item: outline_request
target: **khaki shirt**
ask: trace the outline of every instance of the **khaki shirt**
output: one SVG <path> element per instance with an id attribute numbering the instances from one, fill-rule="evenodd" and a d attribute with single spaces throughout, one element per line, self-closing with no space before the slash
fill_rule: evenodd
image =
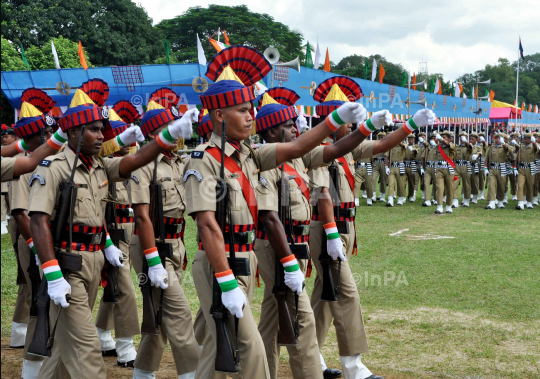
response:
<path id="1" fill-rule="evenodd" d="M 73 222 L 78 225 L 93 226 L 103 226 L 103 221 L 108 190 L 108 181 L 116 182 L 128 179 L 120 176 L 119 169 L 121 158 L 94 158 L 90 172 L 79 158 L 75 171 L 74 182 L 79 185 L 75 207 L 73 211 Z M 75 153 L 68 148 L 62 153 L 48 157 L 37 167 L 32 176 L 30 188 L 30 199 L 28 209 L 29 213 L 40 212 L 53 216 L 56 202 L 60 194 L 60 184 L 69 181 L 75 157 Z"/>
<path id="2" fill-rule="evenodd" d="M 131 189 L 131 185 L 130 180 L 129 180 L 117 183 L 116 184 L 116 201 L 120 204 L 126 205 L 130 205 L 132 204 Z"/>
<path id="3" fill-rule="evenodd" d="M 456 147 L 456 152 L 455 159 L 458 160 L 465 160 L 470 161 L 472 155 L 473 149 L 471 144 L 469 148 L 464 144 Z"/>
<path id="4" fill-rule="evenodd" d="M 502 146 L 496 145 L 492 145 L 489 150 L 488 154 L 489 162 L 498 163 L 504 163 L 515 158 L 512 150 L 510 148 L 507 150 Z"/>
<path id="5" fill-rule="evenodd" d="M 405 146 L 405 148 L 398 144 L 398 145 L 391 149 L 390 154 L 390 158 L 391 162 L 388 163 L 397 162 L 401 162 L 404 160 L 407 149 Z"/>
<path id="6" fill-rule="evenodd" d="M 2 183 L 8 181 L 13 180 L 14 176 L 14 171 L 16 159 L 15 157 L 9 158 L 7 158 L 1 157 L 0 163 L 1 173 L 1 179 Z"/>
<path id="7" fill-rule="evenodd" d="M 405 152 L 404 160 L 416 160 L 417 152 L 419 150 L 415 150 L 418 148 L 415 145 L 407 145 L 407 149 L 406 147 Z M 409 148 L 409 146 L 411 146 L 413 148 L 412 152 Z"/>
<path id="8" fill-rule="evenodd" d="M 26 210 L 28 209 L 30 190 L 29 181 L 33 174 L 34 173 L 23 174 L 18 180 L 11 182 L 10 187 L 10 202 L 11 210 L 19 209 Z"/>
<path id="9" fill-rule="evenodd" d="M 450 143 L 449 145 L 441 145 L 445 154 L 451 159 L 454 159 L 456 152 L 456 147 L 454 143 Z M 434 160 L 438 161 L 442 161 L 446 162 L 442 155 L 439 151 L 438 146 L 434 148 L 436 154 L 436 158 Z"/>
<path id="10" fill-rule="evenodd" d="M 281 178 L 281 172 L 280 167 L 261 173 L 260 185 L 256 189 L 259 210 L 279 211 L 279 189 Z M 303 195 L 302 191 L 294 179 L 288 179 L 288 182 L 290 190 L 290 198 L 291 216 L 293 220 L 300 221 L 310 220 L 311 216 L 311 208 L 307 198 Z M 310 184 L 310 178 L 306 171 L 315 169 L 324 164 L 323 157 L 324 146 L 320 146 L 311 151 L 303 157 L 286 163 L 294 168 L 304 181 L 308 187 L 314 186 Z M 288 178 L 289 176 L 285 171 L 284 176 Z"/>
<path id="11" fill-rule="evenodd" d="M 4 195 L 8 193 L 8 187 L 7 182 L 1 182 L 1 194 Z M 2 168 L 3 170 L 3 167 Z"/>
<path id="12" fill-rule="evenodd" d="M 216 184 L 220 174 L 221 164 L 205 150 L 211 147 L 221 148 L 221 138 L 213 132 L 209 142 L 198 146 L 193 153 L 189 161 L 185 166 L 183 179 L 186 193 L 187 213 L 191 215 L 203 211 L 216 211 Z M 256 158 L 260 164 L 260 171 L 266 171 L 277 167 L 276 152 L 276 144 L 264 144 L 252 153 L 244 144 L 240 144 L 240 153 L 230 143 L 225 143 L 225 155 L 232 158 L 250 182 L 255 194 L 259 185 Z M 255 224 L 238 180 L 236 176 L 225 168 L 225 181 L 230 190 L 230 205 L 232 220 L 227 220 L 228 224 L 239 225 Z"/>
<path id="13" fill-rule="evenodd" d="M 520 156 L 515 158 L 520 160 L 519 161 L 520 162 L 534 162 L 535 156 L 537 152 L 540 149 L 535 148 L 535 145 L 531 143 L 532 144 L 526 145 L 524 144 L 520 146 L 519 155 Z"/>
<path id="14" fill-rule="evenodd" d="M 173 158 L 171 159 L 162 154 L 158 155 L 157 176 L 156 174 L 157 183 L 162 186 L 163 209 L 163 217 L 176 218 L 182 218 L 186 207 L 186 199 L 185 190 L 182 182 L 184 163 L 179 155 L 173 153 Z M 130 182 L 131 190 L 131 198 L 132 204 L 150 204 L 150 193 L 149 186 L 153 179 L 153 175 L 155 164 L 156 163 L 152 162 L 147 165 L 137 170 L 132 173 Z"/>

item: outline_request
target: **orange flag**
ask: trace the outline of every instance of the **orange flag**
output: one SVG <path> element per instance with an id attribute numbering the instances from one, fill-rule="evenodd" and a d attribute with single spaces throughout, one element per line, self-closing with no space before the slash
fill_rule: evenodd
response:
<path id="1" fill-rule="evenodd" d="M 382 85 L 383 81 L 383 79 L 385 75 L 385 71 L 383 67 L 382 63 L 380 63 L 379 80 L 379 81 Z"/>
<path id="2" fill-rule="evenodd" d="M 533 105 L 529 104 L 528 112 L 531 112 L 532 110 L 532 106 Z"/>
<path id="3" fill-rule="evenodd" d="M 490 102 L 493 102 L 495 94 L 496 93 L 492 90 L 490 90 L 489 95 Z"/>
<path id="4" fill-rule="evenodd" d="M 525 109 L 525 102 L 522 102 L 521 110 L 524 111 Z"/>
<path id="5" fill-rule="evenodd" d="M 514 106 L 517 107 L 517 100 L 514 101 Z"/>
<path id="6" fill-rule="evenodd" d="M 478 87 L 475 87 L 475 94 L 474 98 L 477 99 L 478 99 Z"/>
<path id="7" fill-rule="evenodd" d="M 229 38 L 225 31 L 226 30 L 223 30 L 223 34 L 225 42 L 225 44 L 230 46 L 230 43 Z"/>
<path id="8" fill-rule="evenodd" d="M 327 72 L 330 72 L 330 61 L 328 47 L 327 49 L 326 56 L 324 65 L 323 70 Z"/>
<path id="9" fill-rule="evenodd" d="M 464 93 L 463 92 L 463 88 L 462 84 L 458 83 L 460 91 L 460 94 Z"/>
<path id="10" fill-rule="evenodd" d="M 442 95 L 442 83 L 440 78 L 438 79 L 439 81 L 439 89 L 437 93 L 440 95 Z"/>
<path id="11" fill-rule="evenodd" d="M 79 41 L 78 54 L 80 58 L 80 63 L 82 67 L 86 70 L 88 69 L 88 66 L 86 61 L 85 56 L 81 42 L 82 41 Z"/>
<path id="12" fill-rule="evenodd" d="M 416 74 L 414 73 L 412 81 L 412 84 L 416 84 Z"/>

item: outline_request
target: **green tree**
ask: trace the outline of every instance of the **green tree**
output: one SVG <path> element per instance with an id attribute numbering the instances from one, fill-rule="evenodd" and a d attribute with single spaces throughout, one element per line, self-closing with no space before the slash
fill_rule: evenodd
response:
<path id="1" fill-rule="evenodd" d="M 1 71 L 8 71 L 27 70 L 27 68 L 23 62 L 19 51 L 6 39 L 2 35 L 1 40 Z"/>
<path id="2" fill-rule="evenodd" d="M 404 69 L 402 65 L 390 62 L 380 55 L 378 54 L 367 57 L 369 62 L 368 73 L 368 79 L 371 79 L 371 74 L 373 59 L 375 59 L 377 64 L 377 75 L 375 80 L 378 80 L 381 63 L 383 65 L 385 72 L 383 83 L 393 85 L 400 86 Z M 366 57 L 359 55 L 352 55 L 343 58 L 335 67 L 334 73 L 363 79 L 364 75 L 365 63 Z"/>
<path id="3" fill-rule="evenodd" d="M 78 54 L 78 43 L 71 41 L 60 36 L 59 38 L 54 38 L 40 47 L 32 46 L 26 49 L 26 54 L 32 70 L 52 69 L 56 68 L 52 51 L 51 41 L 54 41 L 55 48 L 57 52 L 61 69 L 62 68 L 80 68 L 80 60 Z M 93 67 L 89 59 L 87 57 L 86 61 L 89 67 Z M 88 57 L 86 50 L 84 55 Z"/>
<path id="4" fill-rule="evenodd" d="M 42 0 L 38 1 L 22 0 L 2 0 L 1 17 L 2 35 L 17 46 L 42 46 L 52 38 L 63 36 L 67 39 L 76 42 L 80 40 L 88 52 L 87 58 L 99 66 L 145 64 L 151 63 L 162 50 L 162 36 L 152 25 L 152 21 L 142 7 L 129 0 Z"/>
<path id="5" fill-rule="evenodd" d="M 171 47 L 171 55 L 175 55 L 181 63 L 197 62 L 196 34 L 198 33 L 200 39 L 208 61 L 216 54 L 215 49 L 209 45 L 208 40 L 219 28 L 225 30 L 230 39 L 231 45 L 246 45 L 252 47 L 261 52 L 271 45 L 277 48 L 281 55 L 280 61 L 289 61 L 300 55 L 303 60 L 302 45 L 303 36 L 298 32 L 290 30 L 288 26 L 276 21 L 269 15 L 251 12 L 246 5 L 234 6 L 209 5 L 209 8 L 197 7 L 189 8 L 185 13 L 172 19 L 164 20 L 155 26 L 167 37 Z"/>

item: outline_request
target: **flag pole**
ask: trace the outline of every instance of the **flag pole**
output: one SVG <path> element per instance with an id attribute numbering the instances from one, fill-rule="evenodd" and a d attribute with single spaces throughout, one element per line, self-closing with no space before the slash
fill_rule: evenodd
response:
<path id="1" fill-rule="evenodd" d="M 520 37 L 519 39 L 518 51 L 517 70 L 516 90 L 516 105 L 515 113 L 516 111 L 515 122 L 515 127 L 517 130 L 518 102 L 518 96 L 519 76 L 519 71 L 520 55 L 520 51 L 519 47 L 521 43 Z"/>

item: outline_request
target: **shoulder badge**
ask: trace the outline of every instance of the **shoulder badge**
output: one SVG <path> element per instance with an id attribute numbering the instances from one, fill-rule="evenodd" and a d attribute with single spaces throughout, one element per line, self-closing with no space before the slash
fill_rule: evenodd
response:
<path id="1" fill-rule="evenodd" d="M 174 117 L 178 117 L 179 115 L 178 109 L 173 106 L 173 107 L 170 108 L 170 110 L 172 114 Z"/>
<path id="2" fill-rule="evenodd" d="M 53 125 L 55 121 L 54 120 L 51 116 L 47 114 L 45 117 L 45 121 L 47 125 L 47 126 L 51 126 Z"/>
<path id="3" fill-rule="evenodd" d="M 33 181 L 37 179 L 38 181 L 39 179 L 40 184 L 43 185 L 45 184 L 45 180 L 41 175 L 37 174 L 33 174 L 30 178 L 28 184 L 29 188 L 31 186 Z"/>
<path id="4" fill-rule="evenodd" d="M 101 114 L 103 118 L 104 119 L 108 119 L 109 117 L 109 110 L 107 106 L 102 106 L 101 110 Z"/>
<path id="5" fill-rule="evenodd" d="M 191 169 L 187 171 L 183 178 L 183 180 L 185 183 L 190 175 L 194 175 L 197 179 L 200 183 L 201 182 L 203 178 L 202 175 L 199 171 L 192 169 Z"/>
<path id="6" fill-rule="evenodd" d="M 51 162 L 52 161 L 46 160 L 42 160 L 39 164 L 39 166 L 48 167 L 50 166 Z"/>
<path id="7" fill-rule="evenodd" d="M 135 183 L 139 184 L 140 181 L 136 175 L 132 174 L 131 177 L 131 178 Z"/>
<path id="8" fill-rule="evenodd" d="M 204 155 L 204 151 L 193 151 L 191 155 L 192 159 L 202 159 Z"/>

